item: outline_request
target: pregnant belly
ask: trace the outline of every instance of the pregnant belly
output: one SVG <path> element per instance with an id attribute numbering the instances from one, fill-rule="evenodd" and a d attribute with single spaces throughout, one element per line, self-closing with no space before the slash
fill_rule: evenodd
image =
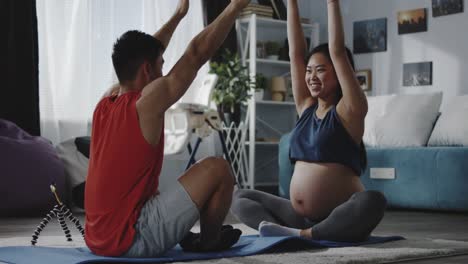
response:
<path id="1" fill-rule="evenodd" d="M 364 188 L 358 176 L 349 168 L 340 164 L 334 163 L 311 163 L 298 161 L 295 166 L 294 173 L 291 181 L 290 190 L 291 202 L 297 213 L 312 220 L 321 220 L 327 217 L 331 212 L 335 208 L 339 205 L 348 200 L 353 193 L 363 191 Z"/>

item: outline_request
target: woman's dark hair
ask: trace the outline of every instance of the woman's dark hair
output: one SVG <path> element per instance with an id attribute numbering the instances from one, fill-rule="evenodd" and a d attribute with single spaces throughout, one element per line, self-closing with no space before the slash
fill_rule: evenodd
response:
<path id="1" fill-rule="evenodd" d="M 328 43 L 324 43 L 315 47 L 309 54 L 306 59 L 306 65 L 314 53 L 315 54 L 320 53 L 329 59 L 329 60 L 332 64 L 332 61 L 329 49 L 329 45 Z M 367 166 L 367 154 L 365 146 L 361 140 L 360 149 L 360 164 L 362 169 L 364 170 Z M 352 53 L 351 52 L 347 47 L 345 47 L 346 53 L 352 67 L 354 71 L 355 69 L 355 65 Z M 342 97 L 342 89 L 340 84 L 338 84 L 338 89 L 337 94 L 338 102 Z"/>
<path id="2" fill-rule="evenodd" d="M 134 80 L 140 65 L 146 61 L 150 62 L 152 65 L 164 49 L 163 44 L 151 35 L 135 30 L 131 30 L 123 34 L 116 42 L 113 47 L 112 59 L 115 71 L 119 81 L 121 83 Z"/>

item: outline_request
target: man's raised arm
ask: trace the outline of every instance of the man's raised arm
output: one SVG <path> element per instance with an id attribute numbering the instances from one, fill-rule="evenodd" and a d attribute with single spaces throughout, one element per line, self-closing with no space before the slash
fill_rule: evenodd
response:
<path id="1" fill-rule="evenodd" d="M 237 17 L 241 11 L 251 0 L 231 0 L 230 3 L 220 15 L 191 41 L 187 49 L 183 55 L 171 70 L 168 75 L 157 79 L 144 88 L 142 92 L 142 96 L 138 102 L 140 109 L 144 109 L 161 117 L 167 109 L 181 98 L 195 78 L 198 71 L 215 53 L 222 43 L 231 29 Z"/>
<path id="2" fill-rule="evenodd" d="M 169 20 L 152 36 L 157 39 L 162 43 L 164 48 L 166 49 L 170 41 L 175 30 L 182 19 L 184 18 L 188 11 L 189 7 L 189 0 L 179 0 L 179 3 L 177 8 L 175 12 Z"/>
<path id="3" fill-rule="evenodd" d="M 172 16 L 153 36 L 155 38 L 159 40 L 162 44 L 165 50 L 166 49 L 170 41 L 175 30 L 182 19 L 184 18 L 188 11 L 189 7 L 189 0 L 179 0 L 178 6 L 175 12 Z M 105 91 L 101 99 L 108 96 L 114 95 L 120 93 L 120 82 L 112 85 L 109 89 Z"/>

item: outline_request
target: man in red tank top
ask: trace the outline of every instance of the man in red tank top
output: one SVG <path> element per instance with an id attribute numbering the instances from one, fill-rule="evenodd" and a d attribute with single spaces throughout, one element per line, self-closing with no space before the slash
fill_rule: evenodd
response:
<path id="1" fill-rule="evenodd" d="M 91 140 L 90 161 L 85 193 L 86 225 L 86 243 L 94 254 L 107 256 L 152 257 L 162 254 L 180 242 L 183 249 L 191 251 L 213 251 L 227 249 L 237 242 L 241 234 L 240 230 L 221 226 L 230 207 L 234 181 L 230 171 L 230 166 L 223 158 L 209 157 L 195 164 L 178 179 L 178 184 L 171 190 L 158 190 L 159 177 L 162 165 L 164 144 L 164 112 L 181 98 L 196 76 L 197 72 L 214 54 L 224 40 L 241 10 L 248 4 L 250 0 L 233 0 L 218 17 L 192 40 L 184 54 L 166 76 L 162 76 L 163 54 L 175 29 L 189 9 L 189 0 L 180 0 L 175 13 L 167 23 L 153 36 L 137 31 L 127 31 L 114 44 L 112 59 L 119 82 L 99 102 L 94 113 Z M 193 234 L 188 231 L 200 219 L 201 234 Z"/>

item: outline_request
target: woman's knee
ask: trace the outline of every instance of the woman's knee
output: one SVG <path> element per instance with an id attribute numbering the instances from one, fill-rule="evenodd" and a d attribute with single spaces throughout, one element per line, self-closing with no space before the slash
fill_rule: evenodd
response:
<path id="1" fill-rule="evenodd" d="M 370 190 L 367 191 L 356 193 L 354 199 L 356 199 L 356 202 L 361 211 L 362 214 L 368 217 L 375 218 L 377 222 L 382 219 L 387 206 L 387 201 L 384 195 L 378 191 Z"/>
<path id="2" fill-rule="evenodd" d="M 253 197 L 255 192 L 254 190 L 242 189 L 238 189 L 233 192 L 233 196 L 231 208 L 231 212 L 236 215 L 238 216 L 242 215 L 245 211 L 251 211 L 251 205 L 255 203 L 255 204 L 259 204 Z"/>
<path id="3" fill-rule="evenodd" d="M 242 189 L 238 189 L 233 192 L 233 197 L 232 201 L 231 210 L 234 213 L 238 212 L 239 210 L 242 206 L 242 204 L 245 199 L 245 191 L 247 190 Z"/>
<path id="4" fill-rule="evenodd" d="M 250 198 L 253 191 L 254 190 L 242 189 L 238 189 L 233 192 L 233 197 L 235 200 L 239 200 L 243 198 Z"/>
<path id="5" fill-rule="evenodd" d="M 385 197 L 381 192 L 373 190 L 367 190 L 369 191 L 365 191 L 354 194 L 356 195 L 356 199 L 361 200 L 359 201 L 363 203 L 368 207 L 374 208 L 376 209 L 381 208 L 385 209 L 387 205 L 387 201 Z"/>

